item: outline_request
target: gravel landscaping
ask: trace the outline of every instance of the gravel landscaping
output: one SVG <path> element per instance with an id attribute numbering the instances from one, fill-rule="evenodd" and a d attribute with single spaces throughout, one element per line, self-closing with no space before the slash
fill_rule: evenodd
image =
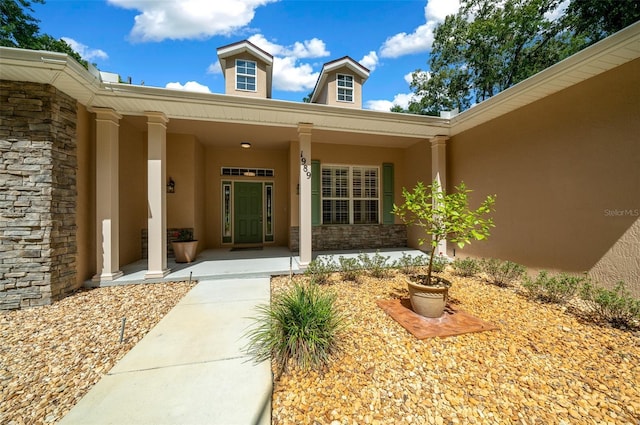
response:
<path id="1" fill-rule="evenodd" d="M 381 279 L 359 276 L 357 283 L 341 281 L 336 273 L 325 289 L 339 293 L 338 304 L 349 324 L 342 338 L 341 352 L 327 370 L 304 372 L 292 367 L 274 382 L 272 424 L 571 424 L 640 424 L 640 335 L 637 330 L 621 330 L 591 322 L 572 312 L 573 307 L 537 303 L 522 297 L 515 288 L 498 288 L 478 278 L 464 278 L 446 275 L 454 284 L 450 294 L 457 307 L 498 326 L 498 330 L 467 334 L 454 337 L 417 340 L 376 305 L 376 300 L 407 297 L 406 285 L 401 274 L 393 272 L 389 278 Z M 290 285 L 288 277 L 277 277 L 272 280 L 272 292 L 277 293 Z"/>
<path id="2" fill-rule="evenodd" d="M 0 313 L 0 423 L 9 425 L 53 423 L 61 419 L 89 390 L 106 373 L 193 287 L 194 283 L 180 282 L 174 283 L 116 286 L 81 291 L 49 306 Z M 120 343 L 122 318 L 126 318 L 124 341 Z"/>

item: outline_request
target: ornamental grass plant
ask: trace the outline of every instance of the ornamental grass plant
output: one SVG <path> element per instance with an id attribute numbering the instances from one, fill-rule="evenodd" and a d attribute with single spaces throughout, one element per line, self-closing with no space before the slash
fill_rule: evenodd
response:
<path id="1" fill-rule="evenodd" d="M 270 305 L 265 305 L 257 307 L 258 315 L 254 319 L 256 326 L 247 333 L 249 341 L 245 349 L 257 363 L 272 358 L 280 371 L 285 370 L 290 361 L 303 369 L 319 369 L 329 364 L 332 355 L 337 351 L 339 344 L 339 335 L 344 325 L 343 317 L 335 307 L 335 295 L 312 281 L 308 283 L 295 283 L 293 287 L 275 296 Z"/>

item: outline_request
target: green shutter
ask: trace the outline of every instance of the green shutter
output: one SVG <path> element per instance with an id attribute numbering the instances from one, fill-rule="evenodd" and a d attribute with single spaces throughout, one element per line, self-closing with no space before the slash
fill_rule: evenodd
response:
<path id="1" fill-rule="evenodd" d="M 383 198 L 382 206 L 383 208 L 383 224 L 393 224 L 395 220 L 394 214 L 392 213 L 394 201 L 394 171 L 393 164 L 389 163 L 384 163 L 382 176 Z"/>
<path id="2" fill-rule="evenodd" d="M 321 193 L 320 187 L 321 183 L 321 175 L 320 160 L 312 160 L 311 163 L 311 190 L 312 225 L 321 225 L 321 201 L 320 197 Z"/>

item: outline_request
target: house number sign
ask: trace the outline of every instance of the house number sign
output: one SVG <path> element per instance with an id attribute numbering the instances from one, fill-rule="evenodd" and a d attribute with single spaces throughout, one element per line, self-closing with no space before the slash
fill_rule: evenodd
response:
<path id="1" fill-rule="evenodd" d="M 305 174 L 307 179 L 311 179 L 311 170 L 309 167 L 308 161 L 304 154 L 304 153 L 301 149 L 300 154 L 300 161 L 303 169 L 303 173 Z"/>

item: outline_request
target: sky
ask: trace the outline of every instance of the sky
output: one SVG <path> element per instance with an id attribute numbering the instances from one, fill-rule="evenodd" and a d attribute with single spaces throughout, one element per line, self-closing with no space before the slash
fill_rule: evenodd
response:
<path id="1" fill-rule="evenodd" d="M 388 111 L 395 103 L 406 108 L 411 94 L 410 84 L 412 71 L 427 69 L 434 28 L 449 14 L 455 13 L 459 7 L 459 0 L 148 0 L 46 0 L 46 4 L 33 4 L 33 16 L 39 20 L 40 32 L 65 40 L 88 61 L 97 65 L 98 69 L 119 74 L 125 80 L 130 76 L 133 84 L 224 94 L 224 80 L 216 54 L 217 48 L 246 39 L 274 56 L 272 98 L 299 102 L 312 91 L 324 63 L 349 55 L 370 70 L 370 75 L 363 88 L 363 108 Z"/>

